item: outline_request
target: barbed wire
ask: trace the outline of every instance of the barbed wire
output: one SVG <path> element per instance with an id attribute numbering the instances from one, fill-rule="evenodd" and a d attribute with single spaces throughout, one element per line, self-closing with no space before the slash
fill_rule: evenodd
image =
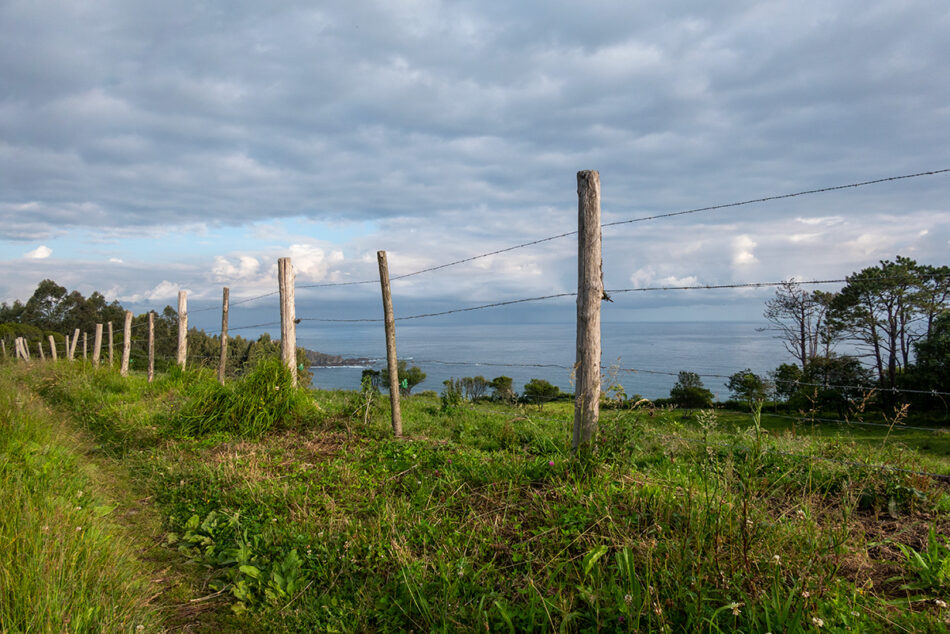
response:
<path id="1" fill-rule="evenodd" d="M 855 188 L 895 181 L 942 174 L 950 172 L 949 168 L 888 177 L 846 184 L 776 195 L 766 196 L 747 200 L 714 205 L 611 222 L 601 224 L 601 229 L 615 226 L 712 211 L 816 194 Z M 487 252 L 391 277 L 393 281 L 443 269 L 499 254 L 575 235 L 578 231 L 574 230 L 521 243 L 508 247 Z M 338 282 L 298 286 L 298 288 L 314 288 L 379 283 L 378 278 L 348 282 Z"/>

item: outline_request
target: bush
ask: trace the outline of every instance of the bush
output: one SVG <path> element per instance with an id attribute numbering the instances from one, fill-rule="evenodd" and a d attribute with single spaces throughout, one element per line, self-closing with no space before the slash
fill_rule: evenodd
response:
<path id="1" fill-rule="evenodd" d="M 712 407 L 713 396 L 712 392 L 705 388 L 698 374 L 691 372 L 681 371 L 678 376 L 678 380 L 670 392 L 670 399 L 679 407 L 689 409 L 700 409 Z"/>

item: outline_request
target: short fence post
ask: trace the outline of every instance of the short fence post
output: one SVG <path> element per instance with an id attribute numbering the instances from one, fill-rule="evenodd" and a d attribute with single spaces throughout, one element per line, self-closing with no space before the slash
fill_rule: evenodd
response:
<path id="1" fill-rule="evenodd" d="M 126 311 L 125 316 L 123 332 L 123 352 L 120 370 L 121 376 L 128 376 L 129 368 L 131 345 L 131 332 L 132 318 L 133 316 L 131 311 Z"/>
<path id="2" fill-rule="evenodd" d="M 187 352 L 187 292 L 181 289 L 178 294 L 178 339 L 177 362 L 181 369 L 184 370 L 186 366 Z"/>
<path id="3" fill-rule="evenodd" d="M 389 383 L 391 406 L 391 417 L 394 436 L 400 437 L 402 433 L 402 427 L 397 355 L 395 340 L 395 323 L 392 304 L 390 283 L 387 258 L 386 252 L 381 250 L 377 254 L 383 304 L 387 355 L 387 365 L 389 376 Z"/>
<path id="4" fill-rule="evenodd" d="M 22 346 L 22 337 L 16 337 L 14 342 L 16 358 L 26 360 L 25 354 L 24 354 Z"/>
<path id="5" fill-rule="evenodd" d="M 114 361 L 113 351 L 114 345 L 113 329 L 113 325 L 112 321 L 107 322 L 108 341 L 109 365 L 112 369 Z"/>
<path id="6" fill-rule="evenodd" d="M 281 322 L 281 344 L 282 358 L 291 373 L 292 385 L 296 387 L 297 383 L 296 350 L 295 322 L 294 273 L 290 257 L 278 258 L 278 268 Z"/>
<path id="7" fill-rule="evenodd" d="M 154 341 L 154 312 L 149 310 L 148 317 L 148 378 L 148 382 L 151 383 L 154 377 L 154 354 L 155 350 Z"/>
<path id="8" fill-rule="evenodd" d="M 223 287 L 222 312 L 222 322 L 220 338 L 220 356 L 218 374 L 218 379 L 220 384 L 224 385 L 226 372 L 227 360 L 228 329 L 229 307 L 229 287 Z"/>
<path id="9" fill-rule="evenodd" d="M 5 340 L 0 340 L 0 347 L 2 347 L 2 352 L 3 358 L 5 361 L 8 357 L 7 351 L 6 349 Z"/>
<path id="10" fill-rule="evenodd" d="M 101 356 L 101 350 L 103 334 L 103 323 L 96 323 L 92 361 L 94 366 L 98 367 Z"/>
<path id="11" fill-rule="evenodd" d="M 58 360 L 56 346 L 54 336 L 49 334 L 48 338 L 51 350 L 51 357 L 54 362 Z"/>
<path id="12" fill-rule="evenodd" d="M 41 339 L 40 341 L 37 342 L 40 358 L 43 362 L 46 359 L 43 347 L 43 343 Z"/>
<path id="13" fill-rule="evenodd" d="M 572 446 L 574 452 L 589 452 L 596 433 L 599 415 L 601 342 L 600 323 L 600 308 L 604 293 L 602 273 L 602 251 L 600 217 L 600 180 L 598 171 L 582 171 L 577 173 L 578 197 L 578 282 L 576 338 L 576 382 L 575 411 Z"/>
<path id="14" fill-rule="evenodd" d="M 75 354 L 80 332 L 80 328 L 76 328 L 73 335 L 72 341 L 69 348 L 69 359 L 72 360 L 75 358 Z"/>

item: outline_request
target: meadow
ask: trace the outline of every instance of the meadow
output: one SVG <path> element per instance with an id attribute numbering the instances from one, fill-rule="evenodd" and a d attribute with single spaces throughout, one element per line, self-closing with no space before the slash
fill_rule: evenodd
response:
<path id="1" fill-rule="evenodd" d="M 794 632 L 799 631 L 942 632 L 950 621 L 950 485 L 950 436 L 940 427 L 910 429 L 909 420 L 881 427 L 810 422 L 756 411 L 685 411 L 648 406 L 603 410 L 595 453 L 580 460 L 569 453 L 572 403 L 555 402 L 539 407 L 493 402 L 468 403 L 419 394 L 403 400 L 404 438 L 391 438 L 387 397 L 370 393 L 296 390 L 280 364 L 265 362 L 241 379 L 219 387 L 210 371 L 170 371 L 154 381 L 76 362 L 0 367 L 0 504 L 14 512 L 0 515 L 0 631 L 330 631 Z"/>

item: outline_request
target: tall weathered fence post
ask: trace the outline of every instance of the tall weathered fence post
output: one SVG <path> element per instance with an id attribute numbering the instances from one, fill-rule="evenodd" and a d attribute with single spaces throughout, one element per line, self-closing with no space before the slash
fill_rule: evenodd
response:
<path id="1" fill-rule="evenodd" d="M 53 361 L 57 361 L 57 351 L 54 336 L 49 334 L 48 338 L 51 350 L 51 357 Z"/>
<path id="2" fill-rule="evenodd" d="M 5 340 L 0 340 L 0 347 L 2 347 L 3 360 L 4 359 L 5 361 L 8 357 L 7 351 L 6 349 Z"/>
<path id="3" fill-rule="evenodd" d="M 295 318 L 294 275 L 291 257 L 278 258 L 278 269 L 281 323 L 281 348 L 283 361 L 290 371 L 293 385 L 297 385 Z"/>
<path id="4" fill-rule="evenodd" d="M 150 384 L 153 380 L 154 376 L 154 354 L 155 350 L 154 333 L 154 311 L 149 311 L 148 316 L 148 362 L 147 379 Z"/>
<path id="5" fill-rule="evenodd" d="M 101 350 L 103 334 L 103 323 L 96 323 L 92 361 L 94 366 L 98 367 L 101 356 Z"/>
<path id="6" fill-rule="evenodd" d="M 576 343 L 576 380 L 575 411 L 572 448 L 574 452 L 589 451 L 596 433 L 599 415 L 601 343 L 600 308 L 604 293 L 602 274 L 602 255 L 600 211 L 600 180 L 598 171 L 582 171 L 577 173 L 578 197 L 578 276 Z"/>
<path id="7" fill-rule="evenodd" d="M 128 376 L 130 359 L 131 343 L 131 332 L 132 318 L 133 316 L 131 311 L 126 311 L 125 316 L 123 332 L 123 351 L 120 372 L 121 376 Z"/>
<path id="8" fill-rule="evenodd" d="M 396 437 L 402 436 L 402 427 L 397 355 L 395 340 L 395 323 L 392 304 L 390 282 L 388 270 L 387 256 L 385 251 L 378 251 L 377 254 L 383 304 L 388 368 L 391 406 L 391 416 L 393 432 Z"/>
<path id="9" fill-rule="evenodd" d="M 72 360 L 75 358 L 75 353 L 80 333 L 80 329 L 76 328 L 73 335 L 72 341 L 69 348 L 69 359 Z"/>
<path id="10" fill-rule="evenodd" d="M 41 339 L 40 341 L 37 342 L 40 358 L 43 362 L 46 359 L 43 347 L 43 343 Z"/>
<path id="11" fill-rule="evenodd" d="M 186 366 L 187 352 L 187 322 L 188 318 L 187 311 L 187 292 L 181 289 L 178 294 L 178 339 L 177 362 L 181 369 L 184 370 Z"/>
<path id="12" fill-rule="evenodd" d="M 107 322 L 108 339 L 108 343 L 109 365 L 111 369 L 113 367 L 114 359 L 114 346 L 113 325 L 112 321 Z"/>
<path id="13" fill-rule="evenodd" d="M 229 298 L 229 287 L 223 287 L 222 312 L 222 322 L 220 338 L 220 356 L 218 372 L 218 380 L 224 386 L 227 363 L 228 328 Z"/>
<path id="14" fill-rule="evenodd" d="M 88 359 L 88 333 L 83 331 L 83 358 L 84 360 Z"/>

